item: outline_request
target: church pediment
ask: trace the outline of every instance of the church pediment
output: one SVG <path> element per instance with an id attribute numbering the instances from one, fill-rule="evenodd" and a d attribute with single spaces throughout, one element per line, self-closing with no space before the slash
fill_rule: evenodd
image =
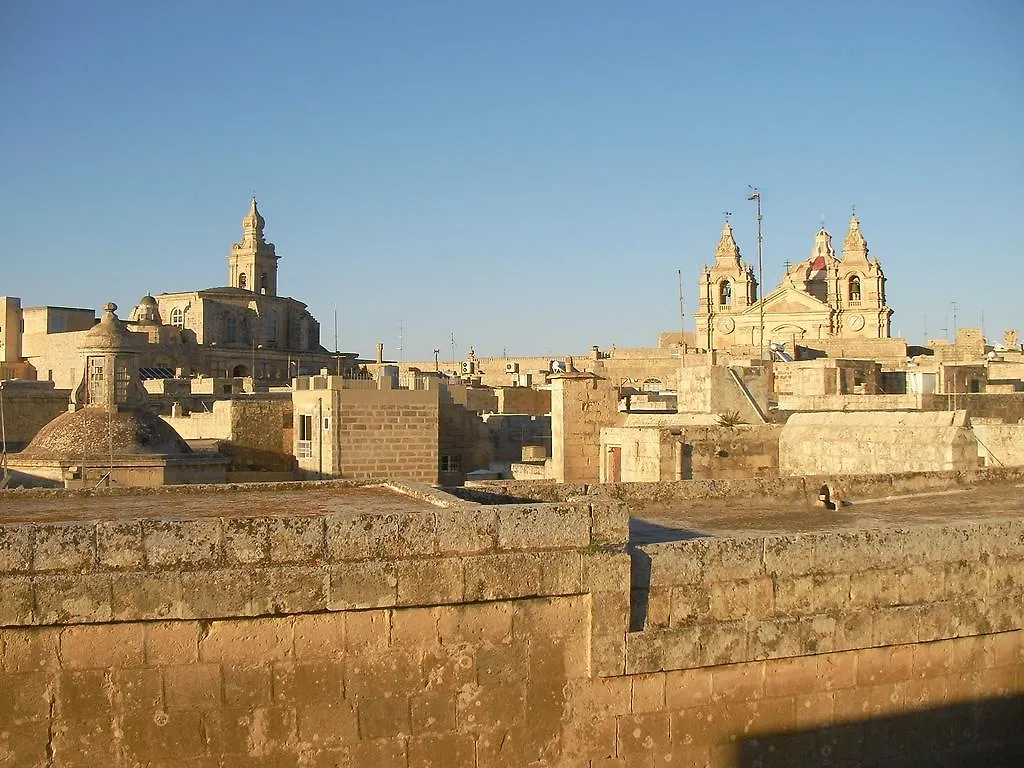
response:
<path id="1" fill-rule="evenodd" d="M 763 299 L 765 314 L 798 314 L 811 312 L 816 313 L 826 313 L 831 312 L 831 307 L 813 296 L 790 286 L 786 286 L 777 290 Z M 750 314 L 759 315 L 761 311 L 760 305 L 756 303 L 744 311 L 744 314 Z"/>

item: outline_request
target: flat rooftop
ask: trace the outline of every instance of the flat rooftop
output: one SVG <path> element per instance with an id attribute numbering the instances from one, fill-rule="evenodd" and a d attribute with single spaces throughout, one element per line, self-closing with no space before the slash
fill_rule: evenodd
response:
<path id="1" fill-rule="evenodd" d="M 631 543 L 640 544 L 672 541 L 702 536 L 735 537 L 846 529 L 891 528 L 988 520 L 1018 519 L 1024 516 L 1024 484 L 1008 483 L 874 498 L 844 499 L 838 509 L 830 510 L 796 501 L 777 499 L 708 499 L 673 502 L 651 502 L 633 513 L 630 523 Z"/>
<path id="2" fill-rule="evenodd" d="M 437 509 L 427 501 L 381 486 L 350 486 L 327 484 L 282 488 L 280 483 L 272 486 L 177 486 L 154 489 L 128 489 L 111 492 L 46 491 L 0 492 L 0 523 L 112 519 L 125 518 L 169 518 L 311 516 L 344 513 L 383 513 L 412 512 Z"/>

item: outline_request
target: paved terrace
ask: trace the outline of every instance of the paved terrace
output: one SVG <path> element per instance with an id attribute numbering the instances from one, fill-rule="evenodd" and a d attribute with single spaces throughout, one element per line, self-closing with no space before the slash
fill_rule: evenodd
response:
<path id="1" fill-rule="evenodd" d="M 892 528 L 916 525 L 1005 520 L 1024 517 L 1024 483 L 1005 483 L 939 491 L 866 498 L 844 499 L 839 509 L 831 511 L 799 501 L 770 499 L 725 499 L 687 500 L 676 503 L 657 501 L 645 503 L 642 510 L 634 509 L 630 524 L 631 543 L 642 544 L 679 540 L 701 536 L 724 537 L 797 533 L 841 529 Z"/>

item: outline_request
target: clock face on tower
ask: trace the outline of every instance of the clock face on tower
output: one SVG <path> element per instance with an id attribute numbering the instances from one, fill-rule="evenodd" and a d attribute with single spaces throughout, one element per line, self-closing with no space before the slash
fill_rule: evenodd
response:
<path id="1" fill-rule="evenodd" d="M 865 325 L 865 318 L 861 315 L 857 314 L 849 317 L 848 320 L 848 325 L 852 330 L 857 331 L 861 330 Z"/>
<path id="2" fill-rule="evenodd" d="M 722 317 L 717 320 L 716 326 L 719 331 L 724 334 L 730 334 L 735 328 L 735 322 L 733 318 L 729 317 Z"/>

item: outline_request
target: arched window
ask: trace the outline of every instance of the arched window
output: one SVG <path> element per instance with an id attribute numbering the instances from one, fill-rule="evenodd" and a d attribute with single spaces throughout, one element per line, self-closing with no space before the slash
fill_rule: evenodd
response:
<path id="1" fill-rule="evenodd" d="M 238 283 L 239 288 L 245 289 L 247 285 L 247 278 L 245 272 L 239 274 Z"/>
<path id="2" fill-rule="evenodd" d="M 184 313 L 183 309 L 179 307 L 176 307 L 171 310 L 170 317 L 170 324 L 175 327 L 184 328 Z"/>
<path id="3" fill-rule="evenodd" d="M 719 290 L 719 304 L 723 306 L 731 306 L 732 294 L 731 282 L 728 280 L 724 280 L 720 283 Z"/>
<path id="4" fill-rule="evenodd" d="M 267 273 L 261 273 L 260 282 L 260 293 L 266 295 L 268 292 L 268 278 Z"/>
<path id="5" fill-rule="evenodd" d="M 861 289 L 860 278 L 856 275 L 849 277 L 849 301 L 861 301 Z"/>
<path id="6" fill-rule="evenodd" d="M 225 336 L 224 341 L 228 343 L 236 342 L 238 326 L 236 317 L 230 314 L 225 315 L 224 334 Z"/>

